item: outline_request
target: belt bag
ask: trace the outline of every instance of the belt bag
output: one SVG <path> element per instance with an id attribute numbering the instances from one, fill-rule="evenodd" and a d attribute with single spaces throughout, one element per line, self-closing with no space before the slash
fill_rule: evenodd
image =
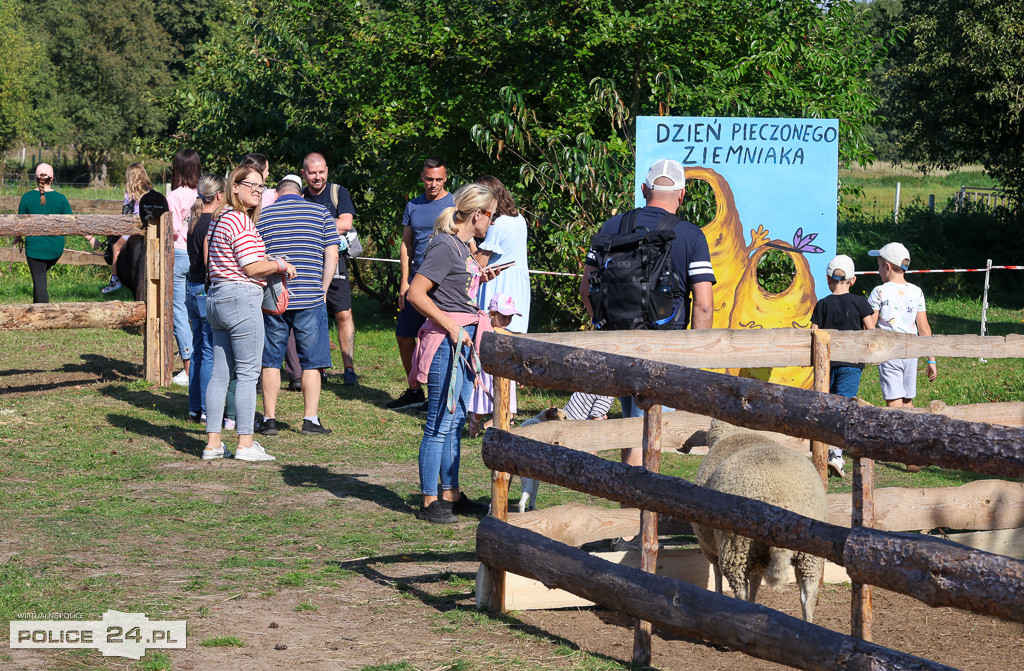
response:
<path id="1" fill-rule="evenodd" d="M 281 315 L 288 307 L 288 295 L 286 275 L 278 273 L 267 277 L 263 295 L 262 308 L 263 313 L 271 315 Z"/>

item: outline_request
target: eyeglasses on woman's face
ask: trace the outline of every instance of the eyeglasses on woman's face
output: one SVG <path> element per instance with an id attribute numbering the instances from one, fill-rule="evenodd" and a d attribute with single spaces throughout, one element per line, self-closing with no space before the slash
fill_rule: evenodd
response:
<path id="1" fill-rule="evenodd" d="M 480 213 L 487 217 L 491 220 L 493 221 L 495 217 L 495 214 L 491 211 L 480 209 Z"/>
<path id="2" fill-rule="evenodd" d="M 247 187 L 254 193 L 262 193 L 266 190 L 266 185 L 254 182 L 241 181 L 237 183 Z"/>

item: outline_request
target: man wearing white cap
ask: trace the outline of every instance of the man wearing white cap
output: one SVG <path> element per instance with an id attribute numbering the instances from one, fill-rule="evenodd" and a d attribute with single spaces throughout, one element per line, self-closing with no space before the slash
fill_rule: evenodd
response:
<path id="1" fill-rule="evenodd" d="M 277 435 L 276 416 L 276 403 L 280 388 L 280 371 L 288 341 L 289 330 L 293 328 L 301 370 L 301 389 L 304 401 L 304 413 L 301 433 L 308 435 L 325 435 L 332 432 L 323 426 L 318 415 L 321 381 L 320 370 L 331 367 L 330 340 L 325 295 L 334 275 L 342 243 L 333 217 L 326 207 L 306 201 L 301 194 L 301 179 L 295 175 L 288 175 L 277 185 L 278 199 L 262 210 L 257 228 L 266 246 L 266 255 L 287 259 L 299 273 L 288 284 L 289 299 L 288 308 L 282 315 L 264 315 L 265 343 L 262 358 L 262 380 L 264 416 L 256 432 L 265 436 Z"/>
<path id="2" fill-rule="evenodd" d="M 906 281 L 905 274 L 910 264 L 910 254 L 905 246 L 897 242 L 890 242 L 878 250 L 869 251 L 869 255 L 878 257 L 878 270 L 883 284 L 872 290 L 868 301 L 873 310 L 878 329 L 931 337 L 932 332 L 927 318 L 923 293 L 919 287 Z M 879 365 L 879 377 L 884 399 L 888 407 L 911 407 L 916 394 L 917 358 L 890 360 Z M 937 378 L 937 363 L 934 357 L 927 357 L 927 374 L 930 382 Z M 915 472 L 920 470 L 920 466 L 908 466 L 908 470 Z"/>
<path id="3" fill-rule="evenodd" d="M 692 318 L 692 329 L 711 328 L 713 309 L 712 286 L 715 282 L 707 241 L 702 231 L 690 222 L 678 220 L 671 229 L 675 234 L 671 251 L 672 267 L 682 294 L 675 301 L 675 328 L 684 330 Z M 641 189 L 646 205 L 636 211 L 634 230 L 641 228 L 655 230 L 666 215 L 675 215 L 682 203 L 685 193 L 685 177 L 682 165 L 675 160 L 661 159 L 653 164 Z M 580 294 L 584 306 L 592 318 L 595 313 L 589 297 L 591 275 L 597 264 L 595 250 L 591 249 L 586 261 L 580 286 Z M 633 215 L 628 212 L 613 216 L 603 224 L 600 233 L 617 233 L 624 217 Z M 642 410 L 635 406 L 629 396 L 621 399 L 624 416 L 642 416 Z M 623 460 L 630 465 L 641 465 L 641 449 L 624 450 Z"/>

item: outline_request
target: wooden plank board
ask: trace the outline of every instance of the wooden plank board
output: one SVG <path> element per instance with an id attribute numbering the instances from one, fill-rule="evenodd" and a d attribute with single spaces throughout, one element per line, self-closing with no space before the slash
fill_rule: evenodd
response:
<path id="1" fill-rule="evenodd" d="M 1024 403 L 1018 402 L 1006 402 L 954 405 L 947 405 L 944 401 L 936 400 L 921 408 L 902 408 L 904 412 L 940 414 L 955 419 L 973 422 L 983 422 L 1015 427 L 1024 427 Z"/>
<path id="2" fill-rule="evenodd" d="M 103 253 L 91 252 L 66 249 L 58 260 L 58 264 L 82 266 L 87 265 L 107 265 Z M 27 262 L 23 249 L 8 247 L 0 248 L 0 263 L 18 262 L 23 263 Z"/>
<path id="3" fill-rule="evenodd" d="M 799 329 L 707 329 L 703 330 L 649 331 L 620 331 L 616 332 L 580 331 L 546 334 L 530 334 L 523 336 L 535 340 L 694 367 L 707 368 L 769 367 L 782 366 L 811 366 L 810 331 Z"/>
<path id="4" fill-rule="evenodd" d="M 552 444 L 591 453 L 603 450 L 637 448 L 642 447 L 643 418 L 623 418 L 625 419 L 547 422 L 516 428 L 513 433 Z M 662 434 L 661 445 L 663 450 L 680 450 L 686 452 L 696 446 L 706 446 L 706 433 L 711 419 L 702 415 L 678 410 L 662 414 Z M 809 450 L 809 441 L 773 432 L 764 432 L 767 437 L 791 448 L 803 451 Z"/>
<path id="5" fill-rule="evenodd" d="M 809 329 L 706 329 L 677 331 L 620 331 L 616 332 L 582 331 L 546 334 L 529 334 L 522 336 L 534 340 L 704 369 L 799 366 L 811 366 L 811 337 Z M 921 337 L 878 330 L 866 331 L 828 331 L 831 336 L 831 360 L 877 364 L 891 359 L 930 356 L 969 358 L 1024 358 L 1024 336 L 1015 334 L 1003 337 L 963 335 Z M 490 371 L 485 360 L 484 369 Z"/>
<path id="6" fill-rule="evenodd" d="M 560 589 L 549 589 L 536 580 L 508 572 L 506 576 L 506 609 L 515 611 L 593 606 L 592 602 Z M 714 578 L 710 566 L 696 547 L 679 549 L 663 549 L 659 551 L 656 573 L 661 576 L 671 577 L 714 591 Z M 599 552 L 592 555 L 611 562 L 635 568 L 639 568 L 639 551 L 623 552 Z M 833 584 L 851 582 L 845 568 L 830 562 L 825 562 L 824 582 Z M 488 570 L 481 564 L 478 570 L 478 577 Z M 790 568 L 788 582 L 794 582 L 794 574 Z M 799 613 L 799 604 L 796 600 L 793 605 L 795 611 Z M 726 593 L 732 595 L 727 588 Z"/>
<path id="7" fill-rule="evenodd" d="M 944 538 L 976 549 L 1024 560 L 1024 528 L 989 531 L 970 532 L 944 535 Z"/>
<path id="8" fill-rule="evenodd" d="M 875 490 L 873 529 L 885 531 L 914 531 L 940 528 L 983 530 L 1012 529 L 1024 526 L 1024 483 L 995 480 L 979 480 L 956 487 L 918 489 L 910 488 L 881 488 Z M 834 494 L 829 496 L 829 523 L 849 527 L 851 518 L 851 496 L 847 494 Z"/>
<path id="9" fill-rule="evenodd" d="M 1024 358 L 1024 335 L 1014 334 L 1005 336 L 939 335 L 926 338 L 907 334 L 900 334 L 878 330 L 864 331 L 829 331 L 832 335 L 831 356 L 833 360 L 877 364 L 892 359 L 931 356 L 961 358 Z"/>

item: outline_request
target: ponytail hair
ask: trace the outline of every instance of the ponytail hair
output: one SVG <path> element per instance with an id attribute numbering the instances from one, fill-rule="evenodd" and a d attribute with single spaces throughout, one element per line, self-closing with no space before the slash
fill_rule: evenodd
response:
<path id="1" fill-rule="evenodd" d="M 198 182 L 196 199 L 191 209 L 189 228 L 190 233 L 193 231 L 201 216 L 206 203 L 212 202 L 218 192 L 226 191 L 226 182 L 225 178 L 219 175 L 206 173 L 202 175 Z M 212 214 L 215 219 L 223 206 L 223 202 Z"/>
<path id="2" fill-rule="evenodd" d="M 226 202 L 231 208 L 245 213 L 250 217 L 254 225 L 258 220 L 261 208 L 261 199 L 258 199 L 257 203 L 253 208 L 248 208 L 243 204 L 234 191 L 234 185 L 247 180 L 253 173 L 262 181 L 262 174 L 254 165 L 243 163 L 232 170 L 228 179 L 228 186 L 231 187 L 226 189 Z"/>
<path id="3" fill-rule="evenodd" d="M 475 183 L 462 186 L 454 194 L 455 206 L 446 208 L 435 220 L 434 233 L 440 233 L 457 234 L 462 223 L 477 211 L 486 208 L 495 198 L 494 190 L 484 184 Z"/>

